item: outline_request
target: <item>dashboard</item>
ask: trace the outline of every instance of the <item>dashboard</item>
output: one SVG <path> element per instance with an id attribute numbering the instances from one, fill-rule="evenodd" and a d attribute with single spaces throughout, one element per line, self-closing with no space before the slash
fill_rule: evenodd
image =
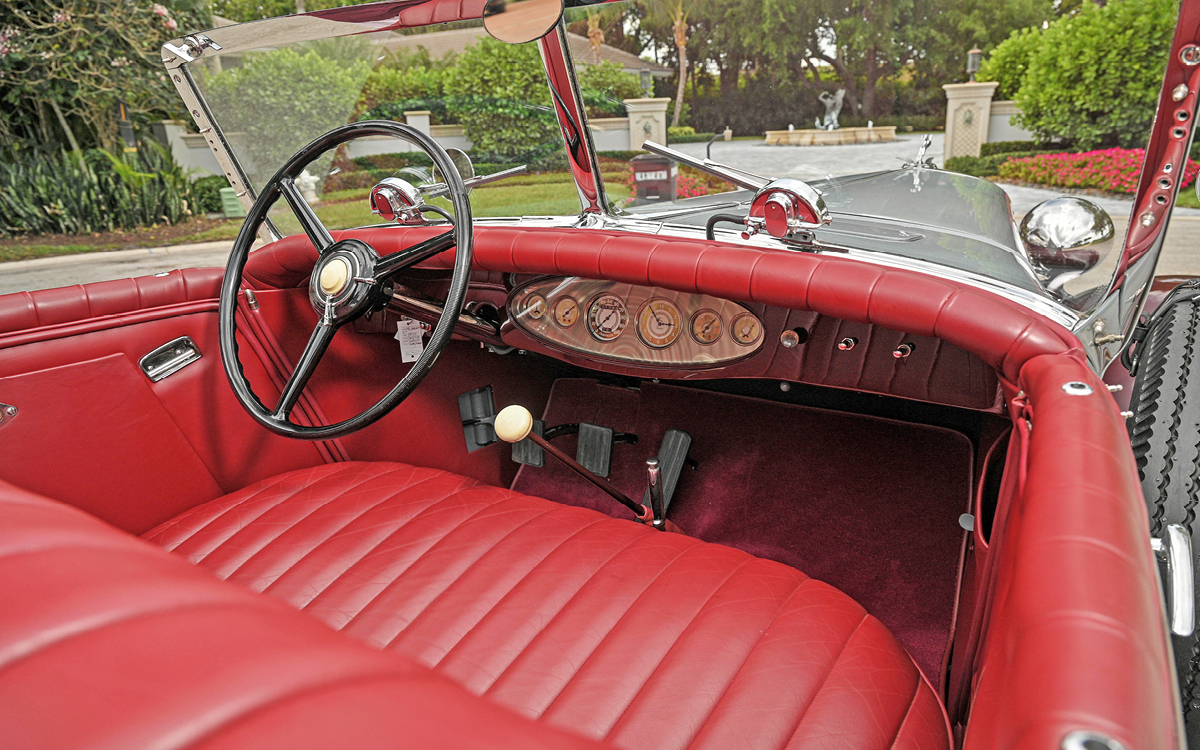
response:
<path id="1" fill-rule="evenodd" d="M 654 366 L 697 369 L 725 365 L 753 355 L 763 346 L 765 325 L 752 310 L 736 302 L 708 296 L 608 281 L 566 277 L 533 280 L 513 290 L 507 301 L 509 318 L 525 333 L 552 346 L 598 358 Z"/>

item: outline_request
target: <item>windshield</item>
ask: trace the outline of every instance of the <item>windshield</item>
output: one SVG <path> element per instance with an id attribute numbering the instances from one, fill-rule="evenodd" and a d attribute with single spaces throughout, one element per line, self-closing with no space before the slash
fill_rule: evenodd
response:
<path id="1" fill-rule="evenodd" d="M 899 58 L 905 73 L 870 81 L 849 77 L 821 36 L 791 31 L 798 46 L 792 51 L 739 38 L 736 23 L 716 23 L 696 0 L 682 0 L 670 7 L 632 1 L 568 9 L 563 17 L 595 164 L 604 189 L 600 207 L 616 219 L 648 219 L 696 233 L 718 213 L 736 220 L 715 225 L 719 240 L 739 242 L 752 194 L 708 173 L 697 163 L 707 159 L 765 179 L 801 179 L 822 192 L 832 219 L 798 250 L 871 253 L 934 264 L 1051 300 L 1083 316 L 1103 299 L 1113 276 L 1118 248 L 1113 240 L 1062 258 L 1071 265 L 1047 270 L 1022 242 L 1017 224 L 1033 204 L 1014 207 L 1008 186 L 945 170 L 947 116 L 935 106 L 908 99 L 918 86 L 941 90 L 918 58 Z M 576 217 L 586 206 L 568 158 L 537 41 L 513 46 L 491 38 L 478 20 L 396 29 L 400 22 L 360 23 L 342 15 L 323 40 L 306 28 L 304 41 L 288 43 L 290 17 L 261 21 L 261 48 L 243 44 L 209 52 L 189 68 L 250 186 L 257 191 L 296 150 L 333 128 L 360 120 L 389 120 L 408 124 L 469 158 L 473 175 L 520 172 L 474 189 L 470 198 L 475 217 Z M 350 141 L 312 163 L 301 186 L 327 227 L 339 229 L 380 223 L 365 199 L 373 185 L 396 176 L 419 187 L 440 182 L 427 155 L 403 139 L 379 136 Z M 644 141 L 654 141 L 688 155 L 694 164 L 679 163 L 640 149 Z M 288 235 L 301 229 L 282 203 L 271 214 L 280 232 Z M 681 18 L 691 37 L 682 46 L 676 32 Z M 445 199 L 430 197 L 429 202 L 448 209 Z"/>
<path id="2" fill-rule="evenodd" d="M 464 151 L 479 177 L 524 166 L 525 173 L 476 188 L 471 194 L 472 211 L 476 217 L 519 216 L 566 216 L 579 214 L 580 202 L 566 158 L 536 42 L 514 46 L 490 38 L 477 20 L 395 32 L 382 32 L 208 55 L 192 75 L 252 187 L 258 192 L 290 156 L 318 136 L 341 125 L 361 120 L 387 120 L 405 123 L 433 137 L 444 148 Z M 407 141 L 386 135 L 355 139 L 315 161 L 308 169 L 309 199 L 328 228 L 339 229 L 377 223 L 365 199 L 371 187 L 385 177 L 399 177 L 417 186 L 440 182 L 427 155 Z M 589 116 L 599 123 L 627 116 L 622 99 L 639 96 L 638 79 L 609 62 L 580 77 L 589 85 L 583 90 Z M 628 155 L 620 153 L 600 156 L 609 199 L 623 203 L 630 191 L 625 182 Z M 299 225 L 282 203 L 271 214 L 283 234 L 299 232 Z M 445 198 L 428 201 L 449 208 Z"/>

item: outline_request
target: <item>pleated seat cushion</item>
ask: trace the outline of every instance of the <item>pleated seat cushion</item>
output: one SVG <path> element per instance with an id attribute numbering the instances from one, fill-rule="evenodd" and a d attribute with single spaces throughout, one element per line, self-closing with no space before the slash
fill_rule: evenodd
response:
<path id="1" fill-rule="evenodd" d="M 236 584 L 282 599 L 348 635 L 424 663 L 474 692 L 532 718 L 631 750 L 686 748 L 950 748 L 951 742 L 944 710 L 928 682 L 886 628 L 843 593 L 782 564 L 752 557 L 744 552 L 479 483 L 447 472 L 391 463 L 337 463 L 278 476 L 193 509 L 147 533 L 145 538 Z"/>

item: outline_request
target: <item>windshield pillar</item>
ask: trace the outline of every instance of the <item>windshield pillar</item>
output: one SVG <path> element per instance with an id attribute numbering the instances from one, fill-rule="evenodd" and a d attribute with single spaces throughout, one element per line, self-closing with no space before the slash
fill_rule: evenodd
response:
<path id="1" fill-rule="evenodd" d="M 567 155 L 582 205 L 583 213 L 606 213 L 608 205 L 594 144 L 587 122 L 586 112 L 574 73 L 574 67 L 566 37 L 565 21 L 561 20 L 556 28 L 538 42 L 551 93 L 553 105 L 564 141 Z"/>

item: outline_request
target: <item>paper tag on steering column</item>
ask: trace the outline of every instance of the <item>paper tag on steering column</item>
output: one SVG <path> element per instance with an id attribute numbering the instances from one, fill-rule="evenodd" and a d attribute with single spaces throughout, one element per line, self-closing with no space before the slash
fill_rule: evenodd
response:
<path id="1" fill-rule="evenodd" d="M 426 327 L 419 321 L 403 317 L 397 323 L 397 332 L 394 338 L 400 343 L 403 363 L 415 362 L 424 351 L 423 335 Z"/>

